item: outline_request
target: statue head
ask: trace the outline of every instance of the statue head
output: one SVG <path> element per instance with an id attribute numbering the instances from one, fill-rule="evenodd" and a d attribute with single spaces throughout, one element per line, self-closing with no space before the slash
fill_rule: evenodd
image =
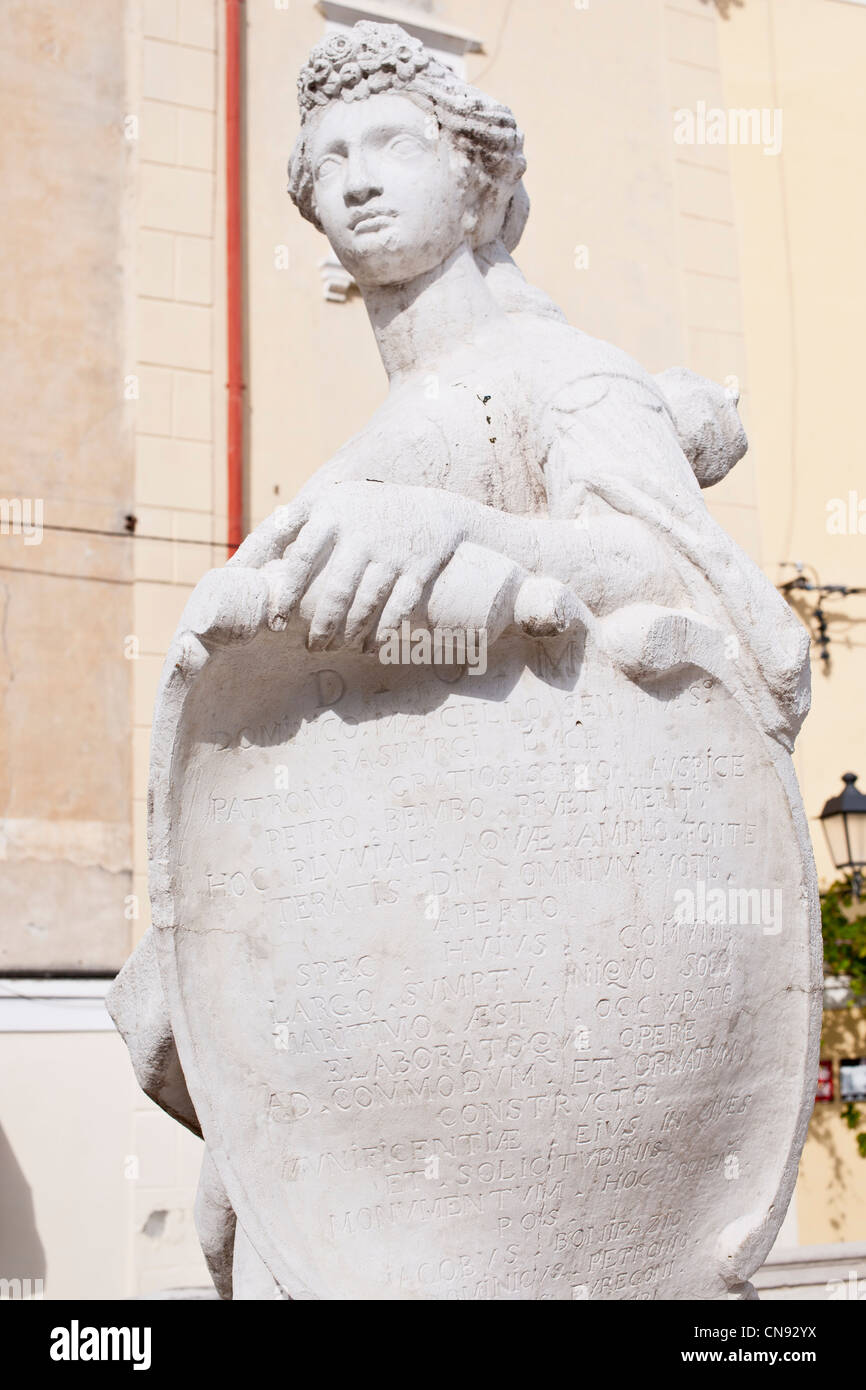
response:
<path id="1" fill-rule="evenodd" d="M 435 268 L 465 241 L 483 262 L 494 259 L 493 246 L 503 258 L 519 239 L 529 208 L 521 182 L 525 166 L 522 136 L 509 109 L 463 82 L 398 25 L 359 22 L 348 34 L 333 34 L 315 47 L 298 80 L 302 126 L 289 167 L 289 192 L 303 215 L 327 235 L 337 256 L 362 286 L 402 282 Z"/>

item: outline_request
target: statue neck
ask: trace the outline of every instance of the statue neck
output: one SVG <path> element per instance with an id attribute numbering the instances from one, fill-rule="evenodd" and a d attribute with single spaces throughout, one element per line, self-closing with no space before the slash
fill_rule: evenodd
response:
<path id="1" fill-rule="evenodd" d="M 464 242 L 438 267 L 407 282 L 361 289 L 385 370 L 392 384 L 411 373 L 435 370 L 441 359 L 499 319 L 505 320 L 505 315 L 488 289 L 470 247 Z"/>

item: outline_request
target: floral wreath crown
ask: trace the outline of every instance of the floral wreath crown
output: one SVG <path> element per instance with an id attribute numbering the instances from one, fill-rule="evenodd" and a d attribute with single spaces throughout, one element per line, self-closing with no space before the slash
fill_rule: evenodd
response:
<path id="1" fill-rule="evenodd" d="M 333 33 L 314 47 L 298 78 L 298 99 L 302 124 L 312 111 L 334 99 L 359 100 L 380 92 L 408 87 L 422 72 L 428 81 L 449 86 L 454 80 L 454 74 L 427 51 L 421 42 L 396 25 L 359 21 L 349 33 Z"/>

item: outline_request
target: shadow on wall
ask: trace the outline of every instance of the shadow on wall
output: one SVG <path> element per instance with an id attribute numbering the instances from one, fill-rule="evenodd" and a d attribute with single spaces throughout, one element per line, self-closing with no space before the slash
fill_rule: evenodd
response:
<path id="1" fill-rule="evenodd" d="M 850 1155 L 843 1153 L 840 1146 L 847 1143 L 856 1152 L 853 1137 L 845 1127 L 840 1117 L 841 1105 L 830 1103 L 815 1107 L 810 1123 L 810 1134 L 823 1149 L 827 1162 L 826 1219 L 830 1229 L 828 1240 L 845 1240 L 845 1216 L 848 1200 L 847 1183 L 850 1165 Z"/>
<path id="2" fill-rule="evenodd" d="M 45 1251 L 36 1226 L 31 1189 L 4 1132 L 0 1127 L 0 1280 L 20 1281 L 9 1286 L 0 1283 L 0 1297 L 29 1297 L 34 1291 L 33 1280 L 44 1280 L 46 1271 Z"/>
<path id="3" fill-rule="evenodd" d="M 745 5 L 745 0 L 702 0 L 703 4 L 715 7 L 723 19 L 729 19 L 732 10 L 736 7 L 741 8 Z"/>

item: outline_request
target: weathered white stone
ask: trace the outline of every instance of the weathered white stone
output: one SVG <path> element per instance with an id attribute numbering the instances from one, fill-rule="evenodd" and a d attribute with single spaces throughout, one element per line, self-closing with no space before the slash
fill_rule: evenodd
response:
<path id="1" fill-rule="evenodd" d="M 152 748 L 150 844 L 154 929 L 118 979 L 111 1002 L 144 1088 L 207 1143 L 198 1215 L 204 1249 L 223 1295 L 357 1298 L 715 1298 L 746 1295 L 784 1216 L 811 1105 L 821 1004 L 814 868 L 789 752 L 808 703 L 807 636 L 773 588 L 708 515 L 699 491 L 729 471 L 746 446 L 731 394 L 684 371 L 651 378 L 624 354 L 573 329 L 510 260 L 527 212 L 520 136 L 508 111 L 459 82 L 400 30 L 364 24 L 317 50 L 300 83 L 303 123 L 289 178 L 295 202 L 322 229 L 363 294 L 392 390 L 368 426 L 195 590 L 169 653 L 158 698 Z M 457 632 L 468 642 L 463 663 L 436 664 L 434 641 Z"/>

